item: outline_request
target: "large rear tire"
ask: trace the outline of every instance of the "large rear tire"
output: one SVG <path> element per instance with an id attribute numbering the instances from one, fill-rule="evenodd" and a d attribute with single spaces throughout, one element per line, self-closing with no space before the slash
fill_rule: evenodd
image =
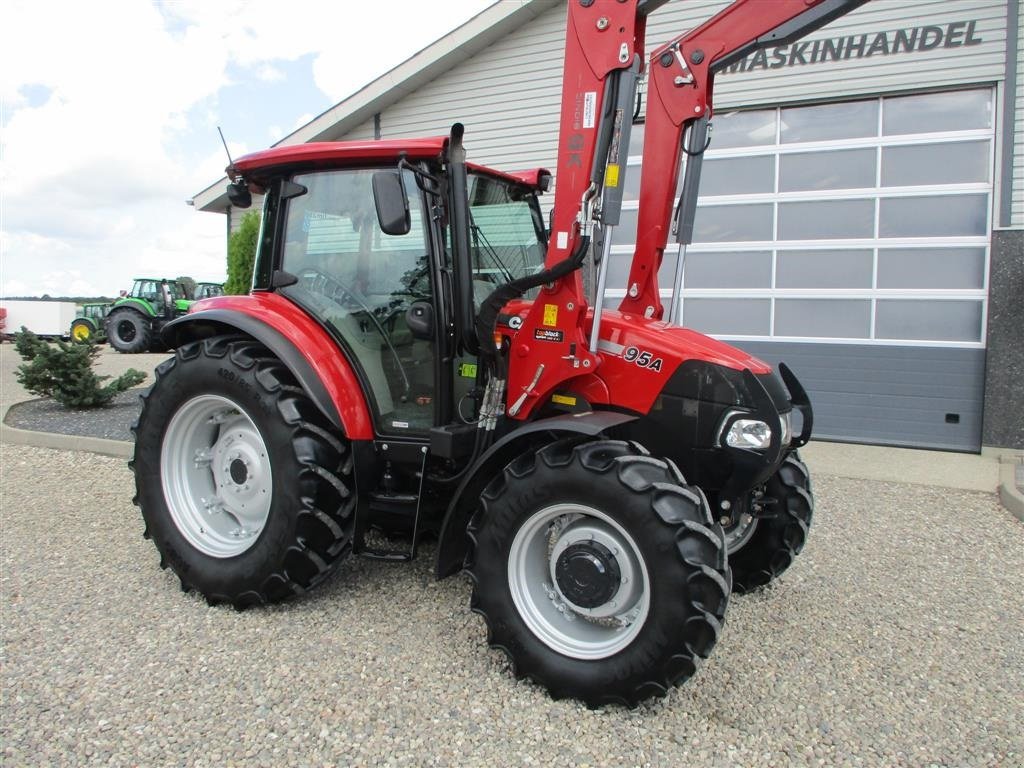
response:
<path id="1" fill-rule="evenodd" d="M 161 567 L 172 567 L 185 590 L 196 589 L 212 604 L 226 602 L 238 608 L 277 601 L 307 591 L 323 581 L 350 551 L 355 506 L 350 442 L 337 435 L 285 367 L 262 346 L 248 339 L 218 337 L 185 345 L 160 366 L 137 425 L 134 462 L 137 497 L 147 531 L 160 553 Z"/>
<path id="2" fill-rule="evenodd" d="M 751 516 L 745 509 L 736 525 L 726 529 L 726 538 L 729 549 L 729 561 L 732 571 L 734 592 L 745 593 L 766 585 L 790 567 L 805 545 L 813 515 L 814 503 L 809 470 L 794 452 L 789 455 L 763 488 L 752 491 L 747 504 L 757 504 L 762 498 L 771 501 L 765 508 L 766 517 Z"/>
<path id="3" fill-rule="evenodd" d="M 491 646 L 506 652 L 518 677 L 527 677 L 546 687 L 554 698 L 576 697 L 592 708 L 613 702 L 633 706 L 652 696 L 660 696 L 695 673 L 698 658 L 708 656 L 720 632 L 730 590 L 724 540 L 700 490 L 687 485 L 674 466 L 642 454 L 635 445 L 610 440 L 561 440 L 513 461 L 488 487 L 468 530 L 472 545 L 468 571 L 474 583 L 471 607 L 485 618 Z"/>
<path id="4" fill-rule="evenodd" d="M 107 335 L 110 346 L 120 352 L 128 354 L 142 353 L 149 351 L 152 341 L 153 334 L 151 321 L 140 312 L 132 309 L 119 309 L 111 312 L 107 320 Z"/>

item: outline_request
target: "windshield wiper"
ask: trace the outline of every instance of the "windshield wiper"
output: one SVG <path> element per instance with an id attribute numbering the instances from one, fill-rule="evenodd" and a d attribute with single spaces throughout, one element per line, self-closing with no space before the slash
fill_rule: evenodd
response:
<path id="1" fill-rule="evenodd" d="M 475 222 L 470 211 L 470 230 L 474 238 L 474 244 L 479 252 L 481 249 L 481 240 L 483 244 L 485 252 L 488 253 L 501 271 L 506 282 L 511 282 L 514 278 L 512 272 L 502 260 L 481 229 Z"/>

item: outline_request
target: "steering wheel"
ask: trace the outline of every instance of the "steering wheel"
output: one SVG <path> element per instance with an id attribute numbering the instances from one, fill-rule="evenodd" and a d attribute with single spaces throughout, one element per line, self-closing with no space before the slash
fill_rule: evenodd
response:
<path id="1" fill-rule="evenodd" d="M 376 314 L 357 293 L 332 277 L 313 269 L 304 269 L 300 275 L 300 279 L 306 282 L 307 289 L 319 293 L 331 301 L 348 310 L 356 308 L 365 313 L 376 328 L 395 361 L 404 383 L 404 391 L 400 399 L 404 402 L 408 399 L 411 388 L 409 379 L 400 357 L 392 343 L 384 324 L 389 322 L 400 310 L 396 308 L 390 308 L 383 324 Z"/>

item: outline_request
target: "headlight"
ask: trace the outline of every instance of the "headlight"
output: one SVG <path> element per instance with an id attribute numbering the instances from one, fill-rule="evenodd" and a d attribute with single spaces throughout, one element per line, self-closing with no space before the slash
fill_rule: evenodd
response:
<path id="1" fill-rule="evenodd" d="M 761 450 L 766 449 L 771 445 L 772 429 L 763 421 L 752 419 L 739 419 L 732 423 L 725 437 L 725 443 L 729 446 L 735 448 L 757 449 Z"/>

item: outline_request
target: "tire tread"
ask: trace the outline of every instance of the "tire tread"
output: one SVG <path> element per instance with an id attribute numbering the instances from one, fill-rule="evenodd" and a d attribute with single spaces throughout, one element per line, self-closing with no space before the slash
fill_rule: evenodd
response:
<path id="1" fill-rule="evenodd" d="M 277 402 L 276 412 L 291 435 L 292 449 L 302 473 L 314 479 L 320 499 L 305 495 L 300 498 L 294 526 L 296 540 L 285 549 L 280 562 L 265 564 L 257 584 L 230 594 L 210 588 L 204 592 L 184 568 L 182 573 L 175 566 L 175 558 L 168 557 L 161 547 L 160 537 L 152 536 L 152 526 L 146 523 L 145 534 L 157 544 L 163 566 L 169 563 L 178 575 L 184 588 L 200 591 L 211 604 L 228 603 L 241 610 L 252 605 L 273 603 L 308 591 L 329 577 L 351 550 L 354 519 L 350 502 L 353 498 L 351 453 L 344 438 L 334 432 L 308 399 L 286 367 L 257 342 L 243 337 L 219 336 L 188 344 L 175 350 L 175 354 L 156 368 L 154 387 L 143 396 L 143 411 L 131 429 L 137 437 L 147 417 L 147 409 L 164 378 L 174 373 L 178 367 L 202 357 L 228 361 L 246 371 L 256 370 L 254 378 L 266 399 Z M 140 448 L 137 442 L 136 457 L 130 464 L 135 475 L 137 491 L 134 503 L 142 509 L 144 495 L 142 486 L 147 480 L 140 471 L 138 456 Z M 324 499 L 335 499 L 337 504 L 323 504 Z"/>
<path id="2" fill-rule="evenodd" d="M 632 708 L 648 698 L 662 696 L 695 673 L 700 658 L 706 658 L 720 634 L 730 590 L 724 538 L 711 519 L 704 495 L 697 488 L 679 486 L 679 469 L 647 454 L 635 444 L 615 440 L 570 438 L 554 442 L 535 452 L 530 451 L 514 460 L 486 487 L 478 507 L 467 527 L 469 546 L 465 571 L 473 585 L 470 608 L 484 618 L 489 646 L 504 653 L 516 678 L 526 677 L 547 689 L 552 698 L 579 697 L 590 709 L 616 703 Z M 491 615 L 475 558 L 479 536 L 495 504 L 533 476 L 542 464 L 553 471 L 603 474 L 614 472 L 620 486 L 628 492 L 648 498 L 652 521 L 657 520 L 677 543 L 679 561 L 689 573 L 686 578 L 691 615 L 682 629 L 679 645 L 666 657 L 646 670 L 642 678 L 607 684 L 601 691 L 570 687 L 563 681 L 546 679 L 542 669 L 527 665 L 529 657 L 520 658 L 511 650 L 517 643 L 507 622 Z M 703 558 L 694 558 L 691 547 L 704 554 Z"/>

